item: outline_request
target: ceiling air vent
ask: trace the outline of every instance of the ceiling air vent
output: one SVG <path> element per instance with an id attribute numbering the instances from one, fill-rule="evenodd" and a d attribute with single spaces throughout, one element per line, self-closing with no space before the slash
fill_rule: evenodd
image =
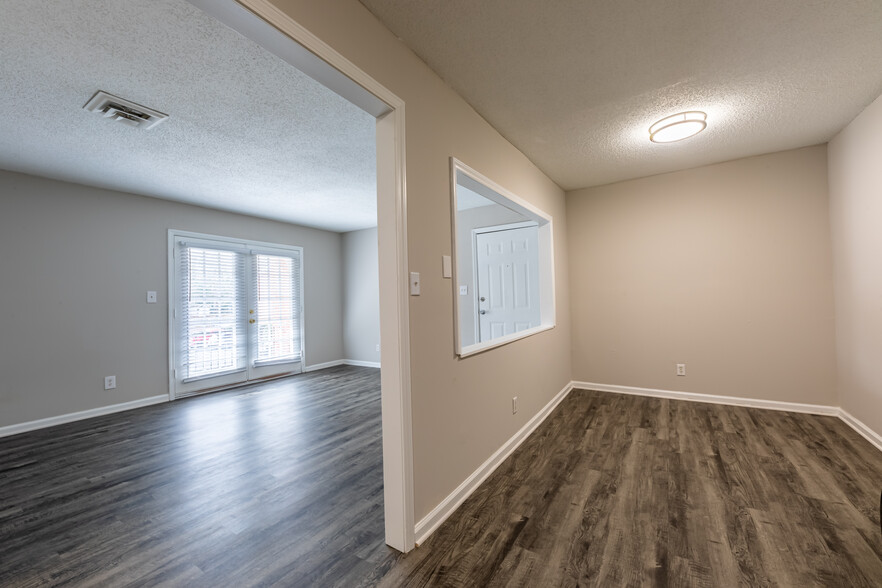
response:
<path id="1" fill-rule="evenodd" d="M 168 115 L 99 90 L 83 107 L 87 111 L 100 113 L 105 117 L 137 128 L 150 129 L 167 119 Z"/>

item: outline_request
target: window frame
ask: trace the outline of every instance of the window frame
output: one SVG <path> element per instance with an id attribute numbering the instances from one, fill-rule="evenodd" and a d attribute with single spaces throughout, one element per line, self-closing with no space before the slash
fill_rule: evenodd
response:
<path id="1" fill-rule="evenodd" d="M 490 350 L 540 333 L 552 329 L 556 326 L 556 311 L 554 237 L 552 216 L 546 213 L 534 205 L 501 186 L 489 178 L 454 157 L 450 157 L 450 167 L 452 266 L 452 286 L 454 321 L 454 343 L 456 355 L 461 359 Z M 457 254 L 457 187 L 460 183 L 460 176 L 464 177 L 469 184 L 468 188 L 495 203 L 520 213 L 539 225 L 540 269 L 540 325 L 526 330 L 485 342 L 479 342 L 466 346 L 462 345 L 460 318 L 459 286 Z"/>

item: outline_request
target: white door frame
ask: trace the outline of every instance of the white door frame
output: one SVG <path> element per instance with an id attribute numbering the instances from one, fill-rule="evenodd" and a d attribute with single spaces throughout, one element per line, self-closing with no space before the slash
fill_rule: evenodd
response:
<path id="1" fill-rule="evenodd" d="M 378 219 L 381 353 L 382 441 L 383 447 L 385 538 L 387 544 L 405 553 L 415 546 L 414 523 L 409 316 L 406 209 L 405 102 L 334 49 L 266 0 L 188 0 L 193 4 L 303 71 L 377 117 L 377 147 Z M 279 32 L 289 38 L 280 40 Z"/>

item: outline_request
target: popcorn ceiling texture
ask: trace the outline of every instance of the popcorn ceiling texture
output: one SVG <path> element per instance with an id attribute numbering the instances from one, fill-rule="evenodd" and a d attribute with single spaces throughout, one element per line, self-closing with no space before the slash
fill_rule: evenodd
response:
<path id="1" fill-rule="evenodd" d="M 0 0 L 0 168 L 173 200 L 341 232 L 376 226 L 375 118 L 183 0 L 64 0 Z M 100 89 L 169 114 L 171 118 L 150 131 L 134 129 L 83 110 L 82 106 Z"/>
<path id="2" fill-rule="evenodd" d="M 498 130 L 562 187 L 570 190 L 828 141 L 882 92 L 882 2 L 858 0 L 682 0 L 674 3 L 649 0 L 558 0 L 549 3 L 526 0 L 360 0 Z M 668 114 L 695 109 L 708 112 L 708 129 L 691 140 L 660 146 L 648 141 L 648 126 Z"/>

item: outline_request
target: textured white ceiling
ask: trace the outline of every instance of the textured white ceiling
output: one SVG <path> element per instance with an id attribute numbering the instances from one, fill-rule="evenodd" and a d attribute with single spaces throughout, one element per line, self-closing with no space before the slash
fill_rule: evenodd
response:
<path id="1" fill-rule="evenodd" d="M 618 0 L 557 0 L 550 2 L 524 0 L 360 0 L 498 130 L 565 189 L 575 189 L 736 158 L 826 142 L 882 92 L 882 2 L 875 0 Z M 708 129 L 693 139 L 663 146 L 649 142 L 647 129 L 657 118 L 694 108 L 708 113 Z"/>
<path id="2" fill-rule="evenodd" d="M 0 0 L 0 168 L 190 203 L 341 232 L 376 226 L 375 119 L 286 63 L 183 0 Z M 168 121 L 146 131 L 123 126 L 81 108 L 100 89 L 171 115 Z"/>

